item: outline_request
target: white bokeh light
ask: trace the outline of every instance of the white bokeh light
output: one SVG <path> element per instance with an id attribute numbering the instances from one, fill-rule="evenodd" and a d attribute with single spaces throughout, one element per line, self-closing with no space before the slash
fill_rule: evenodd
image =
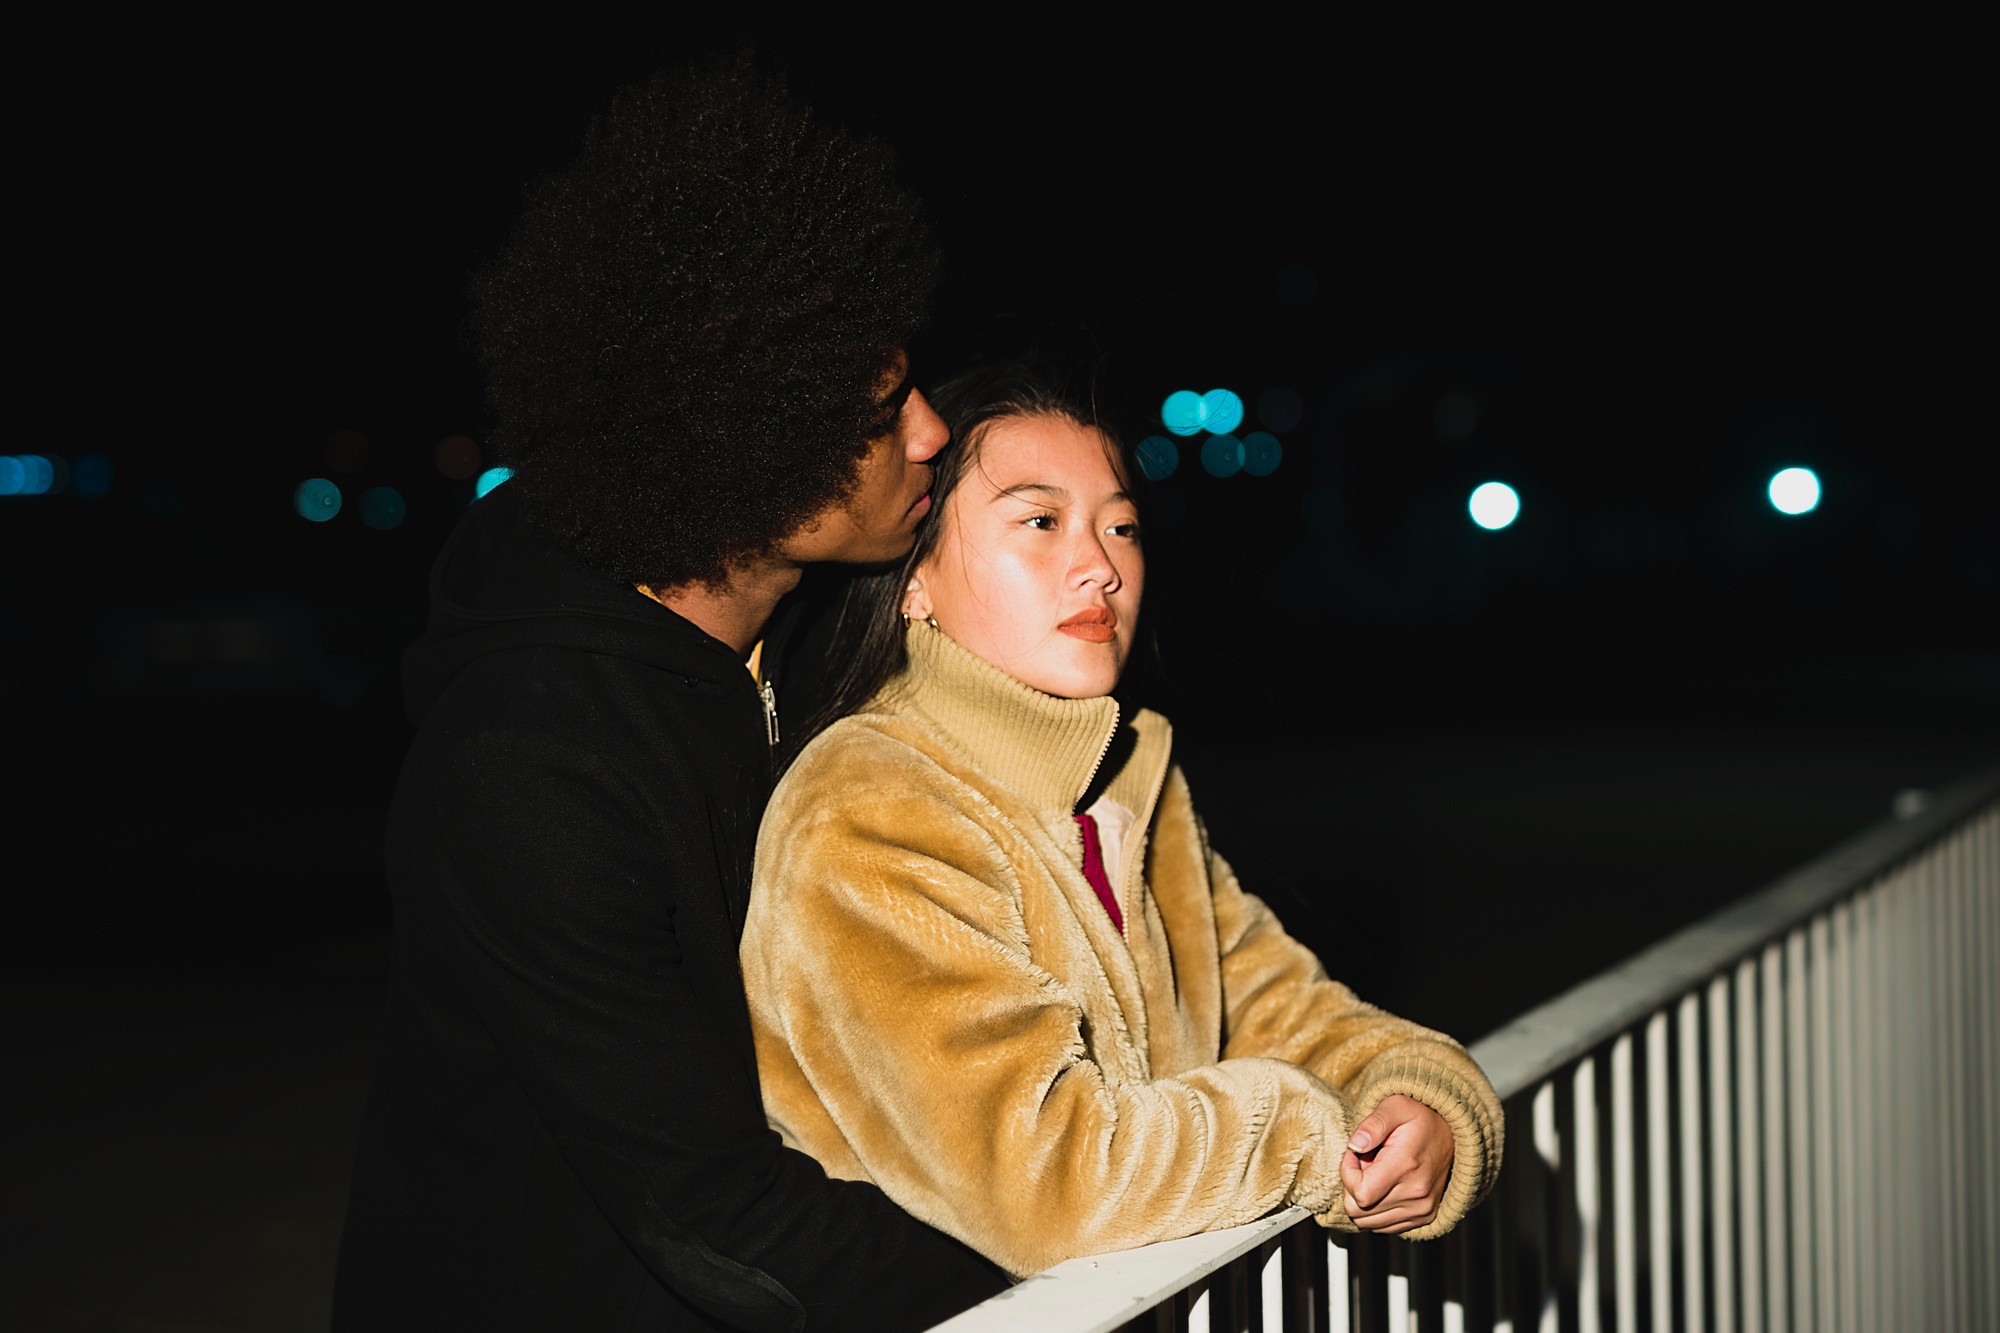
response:
<path id="1" fill-rule="evenodd" d="M 1478 486 L 1472 491 L 1468 503 L 1468 510 L 1474 522 L 1486 530 L 1500 530 L 1512 524 L 1520 512 L 1520 500 L 1516 491 L 1503 482 L 1489 481 Z"/>
<path id="2" fill-rule="evenodd" d="M 1821 496 L 1821 486 L 1815 472 L 1805 467 L 1787 467 L 1773 475 L 1768 485 L 1768 498 L 1774 508 L 1788 515 L 1800 515 L 1810 512 L 1818 506 Z"/>

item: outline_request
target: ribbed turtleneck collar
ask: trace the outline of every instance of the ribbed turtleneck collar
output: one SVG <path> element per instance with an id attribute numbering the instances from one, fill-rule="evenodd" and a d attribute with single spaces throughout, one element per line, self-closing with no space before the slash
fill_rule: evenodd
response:
<path id="1" fill-rule="evenodd" d="M 1090 783 L 1118 728 L 1119 706 L 1112 697 L 1068 699 L 1051 696 L 1024 685 L 923 622 L 913 621 L 906 633 L 909 669 L 884 690 L 883 703 L 898 710 L 907 708 L 923 714 L 981 770 L 1040 810 L 1071 812 Z"/>

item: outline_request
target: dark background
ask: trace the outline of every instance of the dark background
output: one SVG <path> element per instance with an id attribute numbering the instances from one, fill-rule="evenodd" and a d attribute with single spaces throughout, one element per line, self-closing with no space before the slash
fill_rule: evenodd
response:
<path id="1" fill-rule="evenodd" d="M 1207 477 L 1185 442 L 1175 475 L 1147 488 L 1154 697 L 1174 714 L 1198 802 L 1246 880 L 1366 996 L 1470 1038 L 1886 816 L 1897 793 L 1949 784 L 2000 759 L 2000 582 L 1989 281 L 1972 84 L 1948 32 L 1571 29 L 1393 32 L 1251 24 L 1110 29 L 965 13 L 954 34 L 873 20 L 762 32 L 816 106 L 895 143 L 947 246 L 953 270 L 918 376 L 1035 341 L 1092 365 L 1136 437 L 1170 390 L 1231 387 L 1251 406 L 1278 387 L 1304 402 L 1272 476 Z M 20 1162 L 3 1233 L 23 1263 L 0 1292 L 53 1327 L 312 1328 L 323 1312 L 390 923 L 378 839 L 403 744 L 397 658 L 422 621 L 426 566 L 472 491 L 434 466 L 438 441 L 488 426 L 459 334 L 464 276 L 504 231 L 524 180 L 559 163 L 605 92 L 719 33 L 671 26 L 584 31 L 581 22 L 508 32 L 127 33 L 45 51 L 43 113 L 23 126 L 13 452 L 111 461 L 108 491 L 0 498 L 0 706 L 6 787 L 9 1031 L 31 1095 L 8 1102 Z M 1819 472 L 1822 507 L 1787 519 L 1763 501 L 1769 474 L 1794 463 Z M 1521 520 L 1488 534 L 1464 515 L 1470 486 L 1497 477 L 1522 492 Z M 347 505 L 321 525 L 293 513 L 292 490 L 309 476 L 337 481 Z M 408 516 L 386 532 L 362 525 L 357 495 L 395 486 Z"/>

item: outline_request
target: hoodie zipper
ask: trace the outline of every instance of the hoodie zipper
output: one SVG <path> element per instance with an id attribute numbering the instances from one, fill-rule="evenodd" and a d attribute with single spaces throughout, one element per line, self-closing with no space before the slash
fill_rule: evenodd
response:
<path id="1" fill-rule="evenodd" d="M 775 689 L 772 681 L 764 680 L 760 682 L 760 697 L 763 705 L 767 743 L 770 748 L 774 749 L 779 745 L 780 737 Z"/>

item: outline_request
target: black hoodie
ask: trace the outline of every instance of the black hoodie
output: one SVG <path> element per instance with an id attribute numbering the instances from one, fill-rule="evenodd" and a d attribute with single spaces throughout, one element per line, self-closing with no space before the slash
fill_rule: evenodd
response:
<path id="1" fill-rule="evenodd" d="M 335 1329 L 920 1329 L 1004 1287 L 1002 1274 L 963 1246 L 912 1219 L 871 1185 L 828 1180 L 814 1160 L 783 1147 L 764 1119 L 737 953 L 756 829 L 773 780 L 762 695 L 731 649 L 639 593 L 572 562 L 528 525 L 505 486 L 475 505 L 436 562 L 430 630 L 408 656 L 405 689 L 417 730 L 395 793 L 386 848 L 397 925 L 378 1075 L 363 1128 L 336 1286 Z"/>

